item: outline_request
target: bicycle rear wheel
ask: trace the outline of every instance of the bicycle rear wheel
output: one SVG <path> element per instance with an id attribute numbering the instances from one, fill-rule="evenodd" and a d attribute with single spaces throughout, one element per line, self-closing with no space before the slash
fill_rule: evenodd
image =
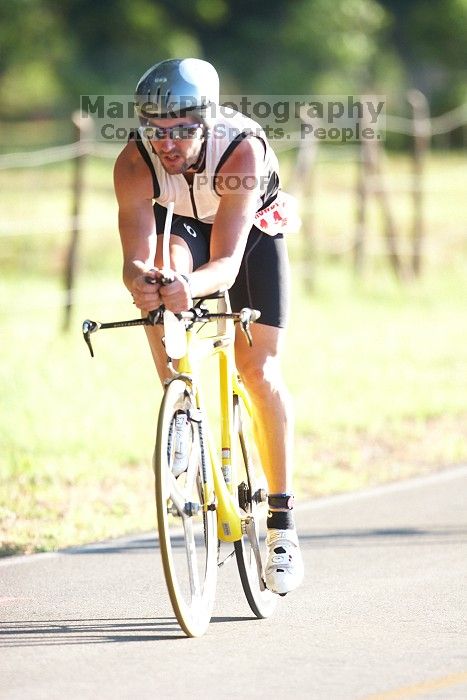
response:
<path id="1" fill-rule="evenodd" d="M 264 580 L 264 569 L 265 549 L 264 544 L 261 540 L 261 529 L 265 527 L 264 519 L 266 515 L 267 507 L 266 503 L 267 497 L 265 478 L 261 481 L 262 472 L 255 464 L 259 464 L 259 459 L 254 447 L 254 441 L 251 428 L 251 419 L 242 399 L 234 393 L 234 430 L 236 442 L 235 448 L 235 455 L 238 479 L 238 491 L 239 505 L 250 517 L 250 524 L 246 534 L 238 541 L 234 543 L 237 564 L 243 589 L 250 607 L 254 614 L 259 618 L 266 618 L 271 615 L 277 605 L 277 596 L 266 588 Z"/>
<path id="2" fill-rule="evenodd" d="M 193 402 L 189 383 L 177 378 L 168 383 L 160 409 L 154 458 L 157 514 L 160 547 L 166 584 L 175 615 L 184 632 L 191 637 L 203 635 L 209 623 L 214 602 L 217 573 L 217 525 L 214 497 L 212 470 L 208 452 L 203 439 L 203 426 Z M 176 477 L 172 471 L 175 457 L 175 421 L 184 412 L 188 418 L 185 439 L 187 469 Z M 181 469 L 177 463 L 177 473 Z"/>

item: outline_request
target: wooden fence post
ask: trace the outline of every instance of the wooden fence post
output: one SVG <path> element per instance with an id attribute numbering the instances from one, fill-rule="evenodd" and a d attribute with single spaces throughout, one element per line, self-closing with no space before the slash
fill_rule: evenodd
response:
<path id="1" fill-rule="evenodd" d="M 387 187 L 383 176 L 383 172 L 381 164 L 381 158 L 383 154 L 383 148 L 378 140 L 367 141 L 368 167 L 372 182 L 372 188 L 380 207 L 384 225 L 384 233 L 387 249 L 387 253 L 390 266 L 398 280 L 402 280 L 405 276 L 399 252 L 398 239 L 396 228 L 392 213 Z"/>
<path id="2" fill-rule="evenodd" d="M 291 178 L 291 192 L 299 199 L 302 218 L 302 225 L 301 230 L 303 250 L 302 260 L 303 264 L 303 272 L 302 277 L 305 293 L 312 293 L 314 284 L 315 248 L 313 229 L 313 214 L 314 182 L 313 171 L 317 155 L 317 140 L 301 137 L 295 168 Z M 302 122 L 308 122 L 305 116 L 301 115 Z"/>
<path id="3" fill-rule="evenodd" d="M 360 275 L 363 269 L 366 250 L 367 229 L 366 225 L 367 213 L 368 192 L 369 188 L 367 180 L 368 178 L 368 147 L 366 141 L 362 139 L 358 152 L 356 190 L 357 206 L 356 219 L 357 217 L 354 244 L 354 254 L 353 258 L 355 274 Z"/>
<path id="4" fill-rule="evenodd" d="M 373 192 L 379 204 L 383 220 L 385 238 L 389 263 L 394 273 L 399 280 L 403 278 L 404 274 L 398 249 L 398 241 L 396 229 L 384 180 L 381 160 L 383 149 L 379 140 L 375 139 L 364 139 L 361 143 L 359 169 L 357 183 L 357 222 L 355 235 L 354 266 L 357 273 L 361 272 L 363 264 L 364 248 L 366 241 L 366 209 L 368 194 Z M 361 127 L 370 126 L 365 121 Z"/>
<path id="5" fill-rule="evenodd" d="M 77 251 L 81 228 L 81 209 L 84 184 L 84 164 L 89 151 L 89 144 L 93 136 L 94 126 L 92 118 L 88 115 L 84 115 L 79 111 L 75 111 L 72 115 L 72 120 L 75 127 L 75 141 L 79 144 L 80 150 L 74 161 L 72 187 L 71 226 L 70 238 L 66 256 L 64 274 L 65 298 L 63 325 L 63 330 L 68 331 L 70 326 L 77 265 Z"/>
<path id="6" fill-rule="evenodd" d="M 422 262 L 422 250 L 425 234 L 424 226 L 423 195 L 424 166 L 426 153 L 429 146 L 431 135 L 431 130 L 428 101 L 423 93 L 416 89 L 407 91 L 407 98 L 412 108 L 413 116 L 413 159 L 412 171 L 413 183 L 412 187 L 413 195 L 412 251 L 411 268 L 414 275 L 419 276 L 421 272 Z"/>

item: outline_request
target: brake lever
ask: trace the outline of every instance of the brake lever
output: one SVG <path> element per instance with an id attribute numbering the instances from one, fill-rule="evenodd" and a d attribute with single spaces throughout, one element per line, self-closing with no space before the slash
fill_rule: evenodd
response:
<path id="1" fill-rule="evenodd" d="M 240 312 L 240 320 L 241 328 L 247 339 L 249 346 L 252 347 L 253 343 L 252 335 L 250 330 L 250 326 L 251 322 L 255 322 L 259 318 L 261 314 L 259 310 L 247 308 L 243 308 Z"/>
<path id="2" fill-rule="evenodd" d="M 243 332 L 247 339 L 249 346 L 251 347 L 253 343 L 252 337 L 249 326 L 250 326 L 251 314 L 249 309 L 242 309 L 240 313 L 240 322 L 241 328 Z"/>
<path id="3" fill-rule="evenodd" d="M 242 331 L 243 331 L 247 339 L 249 346 L 252 347 L 253 343 L 253 341 L 251 333 L 249 327 L 249 321 L 242 321 L 241 324 Z"/>
<path id="4" fill-rule="evenodd" d="M 91 341 L 91 334 L 97 331 L 101 326 L 100 322 L 95 322 L 88 319 L 83 322 L 82 327 L 83 336 L 86 343 L 90 351 L 91 357 L 94 357 L 94 353 Z"/>

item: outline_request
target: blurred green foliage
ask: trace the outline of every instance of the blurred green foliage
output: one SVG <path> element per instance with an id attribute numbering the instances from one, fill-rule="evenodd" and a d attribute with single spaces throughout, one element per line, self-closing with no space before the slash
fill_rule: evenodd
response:
<path id="1" fill-rule="evenodd" d="M 220 71 L 224 93 L 244 91 L 254 94 L 303 94 L 373 90 L 389 96 L 397 108 L 406 87 L 417 87 L 426 93 L 436 114 L 466 101 L 467 0 L 335 0 L 331 4 L 326 0 L 255 0 L 130 0 L 4 0 L 0 5 L 0 118 L 63 117 L 78 106 L 80 94 L 129 94 L 147 67 L 164 58 L 196 56 L 212 61 Z"/>

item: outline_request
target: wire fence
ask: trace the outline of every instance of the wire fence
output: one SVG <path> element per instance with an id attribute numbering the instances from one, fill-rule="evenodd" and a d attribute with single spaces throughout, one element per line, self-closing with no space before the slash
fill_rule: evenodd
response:
<path id="1" fill-rule="evenodd" d="M 389 179 L 386 156 L 381 139 L 361 140 L 354 154 L 356 169 L 354 192 L 354 235 L 341 246 L 341 253 L 352 253 L 355 273 L 361 274 L 368 258 L 375 250 L 374 239 L 370 238 L 370 205 L 376 204 L 379 210 L 386 258 L 391 270 L 399 281 L 405 281 L 412 277 L 420 275 L 429 247 L 427 243 L 427 196 L 429 192 L 427 185 L 426 168 L 427 156 L 434 136 L 448 133 L 465 126 L 467 119 L 467 103 L 439 117 L 430 118 L 428 100 L 419 90 L 409 90 L 405 96 L 412 110 L 412 119 L 390 115 L 386 116 L 386 131 L 412 136 L 410 173 L 406 176 L 404 191 L 411 196 L 411 216 L 407 226 L 408 234 L 404 232 L 396 215 L 393 199 L 396 189 L 401 190 L 401 180 L 398 173 L 396 188 Z M 298 154 L 293 180 L 295 191 L 307 205 L 308 211 L 313 212 L 317 194 L 317 184 L 314 176 L 319 148 L 316 142 L 309 144 L 303 142 Z M 303 227 L 303 257 L 306 262 L 305 287 L 313 290 L 313 275 L 318 249 L 317 245 L 316 222 L 313 216 L 308 216 Z M 438 182 L 434 191 L 439 198 L 440 190 Z M 449 181 L 449 189 L 454 184 Z"/>
<path id="2" fill-rule="evenodd" d="M 118 152 L 114 145 L 100 143 L 92 141 L 82 140 L 70 144 L 31 151 L 6 154 L 0 155 L 0 170 L 5 170 L 29 168 L 34 168 L 69 161 L 76 158 L 86 156 L 93 156 L 105 159 L 114 160 Z"/>
<path id="3" fill-rule="evenodd" d="M 386 127 L 388 131 L 412 136 L 417 130 L 429 136 L 437 136 L 447 134 L 457 129 L 465 126 L 467 122 L 467 104 L 464 104 L 438 117 L 424 118 L 423 120 L 390 115 L 386 116 Z"/>
<path id="4" fill-rule="evenodd" d="M 439 117 L 430 117 L 424 95 L 413 90 L 407 97 L 413 109 L 412 118 L 386 115 L 386 131 L 411 136 L 413 165 L 411 172 L 393 177 L 384 172 L 384 153 L 382 145 L 375 142 L 323 147 L 296 132 L 287 140 L 273 142 L 279 154 L 294 148 L 293 166 L 289 178 L 289 186 L 301 201 L 302 209 L 307 214 L 303 229 L 304 255 L 303 266 L 305 278 L 311 278 L 317 252 L 325 251 L 335 254 L 353 254 L 356 269 L 361 270 L 365 255 L 386 255 L 397 277 L 403 279 L 402 260 L 411 245 L 412 272 L 419 273 L 423 254 L 436 248 L 435 243 L 424 244 L 424 198 L 431 193 L 440 193 L 439 185 L 429 185 L 424 177 L 426 155 L 433 137 L 447 134 L 467 124 L 467 103 Z M 68 327 L 72 308 L 76 299 L 75 290 L 80 233 L 84 229 L 91 234 L 109 227 L 106 212 L 83 212 L 83 192 L 87 186 L 84 164 L 87 159 L 95 158 L 114 162 L 120 147 L 95 141 L 82 126 L 83 120 L 76 114 L 72 116 L 76 129 L 76 140 L 69 144 L 25 152 L 0 155 L 0 172 L 23 172 L 68 162 L 75 163 L 70 189 L 70 201 L 66 211 L 57 212 L 51 221 L 28 213 L 27 207 L 11 216 L 3 216 L 0 225 L 0 240 L 49 233 L 69 236 L 63 271 L 64 290 L 56 295 L 56 304 L 64 307 L 64 327 Z M 319 161 L 339 161 L 355 164 L 357 171 L 356 183 L 353 189 L 355 200 L 355 220 L 346 224 L 356 229 L 353 238 L 334 233 L 328 236 L 325 242 L 317 234 L 313 216 L 316 206 L 316 166 Z M 398 240 L 397 229 L 388 196 L 398 192 L 413 193 L 412 243 Z M 368 241 L 367 222 L 368 199 L 372 196 L 377 198 L 382 212 L 384 234 L 383 239 Z M 452 182 L 447 182 L 446 191 L 452 187 Z"/>

